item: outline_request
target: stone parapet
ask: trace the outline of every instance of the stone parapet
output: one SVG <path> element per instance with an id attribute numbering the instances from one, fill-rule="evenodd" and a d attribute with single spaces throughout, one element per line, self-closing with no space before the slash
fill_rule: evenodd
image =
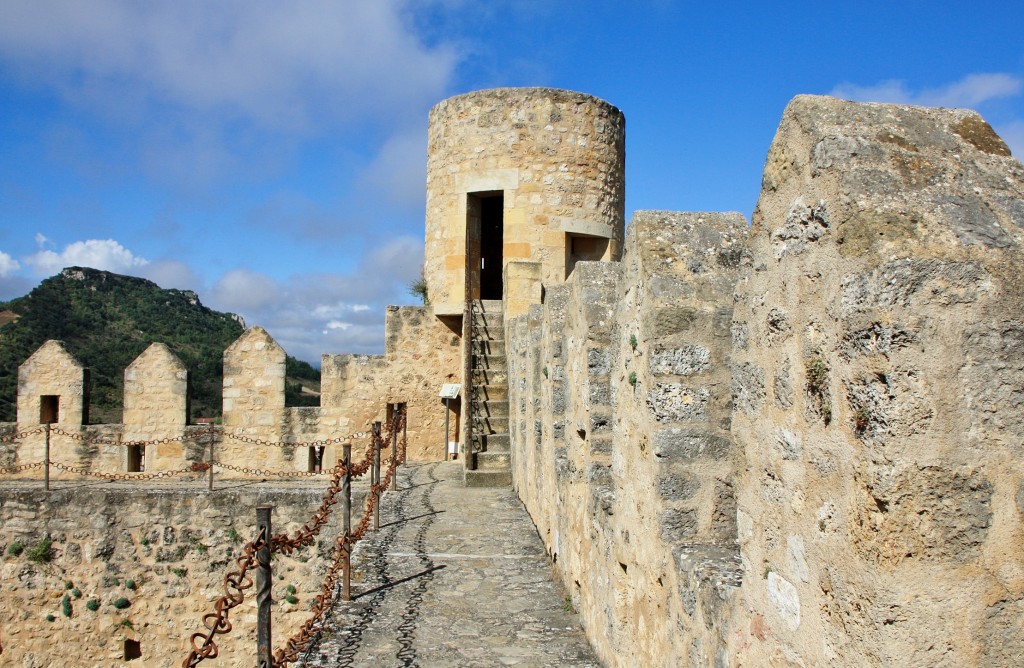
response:
<path id="1" fill-rule="evenodd" d="M 755 266 L 736 294 L 733 434 L 746 462 L 738 487 L 738 512 L 744 571 L 743 599 L 750 622 L 731 639 L 734 651 L 746 663 L 763 665 L 780 655 L 795 665 L 1014 665 L 1024 654 L 1024 523 L 1018 502 L 1023 478 L 1024 290 L 1020 268 L 1024 263 L 1024 169 L 983 119 L 970 111 L 856 103 L 802 95 L 788 105 L 769 153 L 752 232 Z"/>
<path id="2" fill-rule="evenodd" d="M 537 527 L 600 656 L 610 665 L 675 665 L 724 653 L 732 593 L 739 584 L 734 481 L 738 457 L 729 432 L 730 401 L 731 293 L 743 269 L 749 265 L 745 220 L 739 214 L 684 214 L 668 212 L 639 212 L 629 227 L 622 264 L 580 262 L 565 285 L 545 286 L 545 303 L 510 322 L 507 328 L 515 485 Z"/>
<path id="3" fill-rule="evenodd" d="M 224 593 L 224 572 L 255 535 L 256 505 L 272 504 L 274 533 L 295 533 L 320 501 L 323 485 L 275 486 L 259 483 L 207 493 L 202 483 L 144 490 L 132 485 L 76 486 L 47 493 L 8 482 L 0 498 L 0 577 L 4 583 L 18 583 L 0 589 L 0 604 L 6 612 L 3 627 L 3 659 L 5 665 L 122 665 L 127 641 L 138 644 L 144 666 L 178 666 L 188 653 L 190 634 L 204 630 L 202 616 L 212 610 L 212 601 Z M 330 560 L 332 540 L 285 555 L 273 556 L 273 625 L 275 644 L 281 644 L 309 618 L 309 604 L 318 593 L 323 571 Z M 250 588 L 243 604 L 231 612 L 232 633 L 217 637 L 221 655 L 213 665 L 247 667 L 255 664 L 256 636 L 255 598 Z M 338 535 L 343 521 L 336 511 L 323 530 L 326 537 Z M 356 486 L 353 507 L 362 508 L 365 487 Z M 294 588 L 296 603 L 288 603 L 290 587 Z"/>

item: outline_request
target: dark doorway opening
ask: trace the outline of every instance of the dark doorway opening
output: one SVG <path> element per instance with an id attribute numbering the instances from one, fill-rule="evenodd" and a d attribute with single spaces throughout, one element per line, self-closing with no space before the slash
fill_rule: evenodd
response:
<path id="1" fill-rule="evenodd" d="M 323 461 L 325 450 L 325 448 L 322 444 L 308 447 L 308 463 L 307 472 L 314 473 L 321 473 L 323 469 Z"/>
<path id="2" fill-rule="evenodd" d="M 469 259 L 472 272 L 479 271 L 479 299 L 500 300 L 503 295 L 503 254 L 504 236 L 503 213 L 504 208 L 503 193 L 479 193 L 472 195 L 469 210 L 471 219 L 478 215 L 479 225 L 479 250 L 477 256 Z M 471 240 L 473 235 L 470 230 Z"/>
<path id="3" fill-rule="evenodd" d="M 124 660 L 127 661 L 142 658 L 141 643 L 139 640 L 125 639 L 124 642 L 123 652 Z"/>
<path id="4" fill-rule="evenodd" d="M 59 422 L 59 411 L 60 395 L 42 395 L 40 398 L 40 424 L 52 424 Z"/>
<path id="5" fill-rule="evenodd" d="M 145 468 L 145 462 L 144 447 L 140 445 L 127 446 L 127 472 L 143 472 Z"/>

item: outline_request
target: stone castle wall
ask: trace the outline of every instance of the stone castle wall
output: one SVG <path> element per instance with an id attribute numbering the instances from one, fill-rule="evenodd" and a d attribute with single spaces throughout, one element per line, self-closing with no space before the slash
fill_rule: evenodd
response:
<path id="1" fill-rule="evenodd" d="M 203 630 L 202 615 L 212 611 L 212 601 L 224 593 L 224 573 L 255 533 L 257 504 L 273 504 L 273 532 L 294 534 L 320 501 L 321 488 L 283 490 L 250 485 L 206 493 L 205 488 L 182 486 L 161 489 L 102 486 L 57 490 L 48 494 L 39 489 L 5 488 L 0 505 L 0 605 L 7 612 L 0 628 L 3 664 L 39 668 L 55 664 L 59 656 L 69 665 L 111 666 L 123 664 L 125 640 L 139 642 L 140 665 L 167 668 L 181 665 L 188 651 L 190 634 Z M 331 538 L 342 528 L 339 513 L 333 514 L 321 541 L 288 557 L 278 553 L 273 556 L 273 631 L 276 646 L 305 623 L 334 547 Z M 251 589 L 244 603 L 229 613 L 234 632 L 217 638 L 221 657 L 202 663 L 211 666 L 253 666 L 256 652 L 256 611 Z M 47 559 L 34 561 L 28 556 L 45 538 L 52 540 Z M 362 508 L 363 491 L 354 496 L 353 508 Z M 295 587 L 296 603 L 288 603 L 288 587 Z M 70 615 L 66 617 L 62 600 L 67 595 Z M 128 601 L 127 607 L 115 607 L 119 598 Z"/>
<path id="2" fill-rule="evenodd" d="M 503 193 L 503 263 L 527 260 L 540 263 L 545 283 L 563 282 L 573 261 L 571 236 L 578 236 L 577 252 L 584 260 L 618 259 L 624 223 L 624 195 L 625 119 L 620 111 L 606 102 L 582 93 L 542 88 L 520 88 L 480 91 L 445 99 L 431 110 L 429 119 L 425 275 L 435 314 L 462 316 L 465 286 L 467 223 L 467 195 L 474 193 Z"/>
<path id="3" fill-rule="evenodd" d="M 738 214 L 683 214 L 667 212 L 638 212 L 628 229 L 623 263 L 583 263 L 567 284 L 548 288 L 545 302 L 507 324 L 515 484 L 600 655 L 610 665 L 668 665 L 671 657 L 714 656 L 727 643 L 729 602 L 739 582 L 739 556 L 736 542 L 735 491 L 738 457 L 729 429 L 731 295 L 741 268 L 748 264 L 745 218 Z"/>
<path id="4" fill-rule="evenodd" d="M 408 457 L 413 460 L 427 461 L 445 459 L 445 405 L 439 397 L 441 386 L 446 383 L 458 383 L 461 375 L 460 336 L 432 314 L 429 307 L 405 307 L 389 306 L 386 329 L 385 354 L 381 356 L 363 355 L 324 355 L 322 361 L 321 402 L 330 408 L 324 411 L 323 423 L 335 424 L 343 432 L 370 430 L 373 421 L 382 421 L 389 417 L 384 413 L 387 403 L 403 402 L 407 403 Z M 450 440 L 458 441 L 460 404 L 453 401 L 449 417 Z"/>
<path id="5" fill-rule="evenodd" d="M 1022 463 L 1023 311 L 1024 170 L 986 123 L 973 112 L 848 103 L 827 98 L 798 97 L 789 106 L 768 156 L 761 195 L 750 232 L 737 215 L 640 212 L 629 228 L 621 266 L 586 263 L 564 286 L 545 286 L 545 299 L 507 324 L 515 486 L 534 519 L 594 645 L 608 665 L 767 666 L 1007 666 L 1024 656 L 1024 470 Z"/>
<path id="6" fill-rule="evenodd" d="M 743 611 L 757 618 L 756 630 L 734 638 L 733 653 L 757 665 L 782 655 L 802 664 L 1012 666 L 1024 655 L 1024 455 L 1024 280 L 1024 169 L 987 124 L 974 112 L 849 103 L 829 98 L 799 97 L 788 106 L 768 156 L 763 191 L 753 218 L 752 249 L 757 262 L 737 292 L 733 433 L 746 462 L 738 487 L 740 544 L 744 559 Z"/>
<path id="7" fill-rule="evenodd" d="M 311 442 L 331 440 L 370 431 L 374 422 L 390 419 L 388 404 L 405 403 L 407 408 L 408 457 L 412 460 L 436 460 L 444 458 L 445 407 L 438 396 L 442 384 L 459 380 L 459 337 L 424 307 L 388 307 L 386 319 L 386 352 L 384 356 L 325 355 L 323 359 L 321 407 L 285 407 L 285 351 L 260 326 L 249 329 L 224 352 L 223 428 L 217 428 L 213 459 L 228 466 L 218 468 L 217 478 L 261 477 L 244 469 L 277 472 L 303 472 L 311 470 Z M 42 394 L 59 397 L 59 411 L 50 436 L 50 460 L 89 473 L 129 472 L 133 453 L 122 443 L 145 442 L 144 451 L 135 455 L 148 473 L 180 470 L 209 460 L 210 426 L 187 424 L 187 370 L 166 346 L 154 343 L 125 370 L 124 423 L 99 425 L 82 424 L 88 389 L 88 372 L 58 341 L 49 341 L 20 367 L 19 423 L 9 426 L 10 435 L 0 444 L 0 466 L 11 467 L 45 460 L 45 437 L 40 427 Z M 340 459 L 341 445 L 331 442 L 322 453 L 322 469 L 326 471 Z M 54 466 L 49 474 L 55 479 L 80 477 L 81 473 Z M 457 440 L 459 405 L 454 403 L 451 413 L 452 440 Z M 39 468 L 3 477 L 40 478 Z M 198 478 L 202 475 L 185 473 L 183 479 Z M 32 433 L 17 438 L 19 431 Z"/>

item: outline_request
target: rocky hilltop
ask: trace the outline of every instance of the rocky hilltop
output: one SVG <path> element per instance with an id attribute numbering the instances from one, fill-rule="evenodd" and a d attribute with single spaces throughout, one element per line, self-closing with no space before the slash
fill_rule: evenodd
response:
<path id="1" fill-rule="evenodd" d="M 204 306 L 195 292 L 162 288 L 149 280 L 83 267 L 71 267 L 43 281 L 27 295 L 0 305 L 0 421 L 15 421 L 18 368 L 40 345 L 51 339 L 62 340 L 70 352 L 91 369 L 90 423 L 120 422 L 121 418 L 124 369 L 153 342 L 166 343 L 188 368 L 191 388 L 191 413 L 193 417 L 221 415 L 222 352 L 244 331 L 244 321 L 235 314 L 218 312 Z M 319 374 L 306 363 L 289 358 L 289 374 L 318 380 Z"/>

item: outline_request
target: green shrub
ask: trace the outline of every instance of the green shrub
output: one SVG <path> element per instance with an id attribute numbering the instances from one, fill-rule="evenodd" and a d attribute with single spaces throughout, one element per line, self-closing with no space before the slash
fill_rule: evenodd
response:
<path id="1" fill-rule="evenodd" d="M 635 372 L 631 372 L 629 375 L 628 381 L 632 387 L 635 387 L 637 383 L 637 375 Z"/>
<path id="2" fill-rule="evenodd" d="M 89 599 L 86 603 L 86 608 L 90 611 L 94 612 L 98 610 L 100 606 L 100 601 L 96 599 Z"/>
<path id="3" fill-rule="evenodd" d="M 171 572 L 180 578 L 184 577 L 187 574 L 188 570 L 186 567 L 176 567 L 171 569 Z"/>
<path id="4" fill-rule="evenodd" d="M 70 596 L 66 593 L 62 598 L 61 602 L 61 606 L 62 614 L 66 617 L 70 618 L 72 615 L 72 608 Z"/>
<path id="5" fill-rule="evenodd" d="M 74 585 L 72 581 L 65 581 L 65 589 L 73 589 Z"/>
<path id="6" fill-rule="evenodd" d="M 288 603 L 293 605 L 297 604 L 299 600 L 295 595 L 291 594 L 288 594 L 285 599 Z"/>
<path id="7" fill-rule="evenodd" d="M 121 610 L 130 607 L 131 603 L 128 599 L 124 597 L 120 597 L 113 602 L 113 605 L 116 609 Z"/>
<path id="8" fill-rule="evenodd" d="M 133 579 L 128 579 L 125 583 L 125 587 L 130 590 L 133 591 L 137 589 L 137 585 Z"/>
<path id="9" fill-rule="evenodd" d="M 242 539 L 240 535 L 234 527 L 230 527 L 227 531 L 227 535 L 228 539 L 234 543 L 241 543 Z"/>
<path id="10" fill-rule="evenodd" d="M 297 591 L 295 586 L 290 584 L 286 588 L 286 593 L 290 595 L 294 595 Z"/>
<path id="11" fill-rule="evenodd" d="M 76 588 L 72 589 L 71 594 L 75 599 L 79 599 L 82 598 L 82 594 L 81 590 L 76 587 Z"/>
<path id="12" fill-rule="evenodd" d="M 52 541 L 49 537 L 45 537 L 26 551 L 26 556 L 29 561 L 35 563 L 45 563 L 50 561 L 52 557 Z"/>
<path id="13" fill-rule="evenodd" d="M 49 622 L 54 622 L 56 619 L 55 615 L 49 614 L 46 616 L 46 620 Z"/>
<path id="14" fill-rule="evenodd" d="M 9 545 L 7 549 L 7 553 L 11 556 L 17 557 L 21 555 L 25 548 L 24 542 L 19 541 L 15 541 Z"/>

